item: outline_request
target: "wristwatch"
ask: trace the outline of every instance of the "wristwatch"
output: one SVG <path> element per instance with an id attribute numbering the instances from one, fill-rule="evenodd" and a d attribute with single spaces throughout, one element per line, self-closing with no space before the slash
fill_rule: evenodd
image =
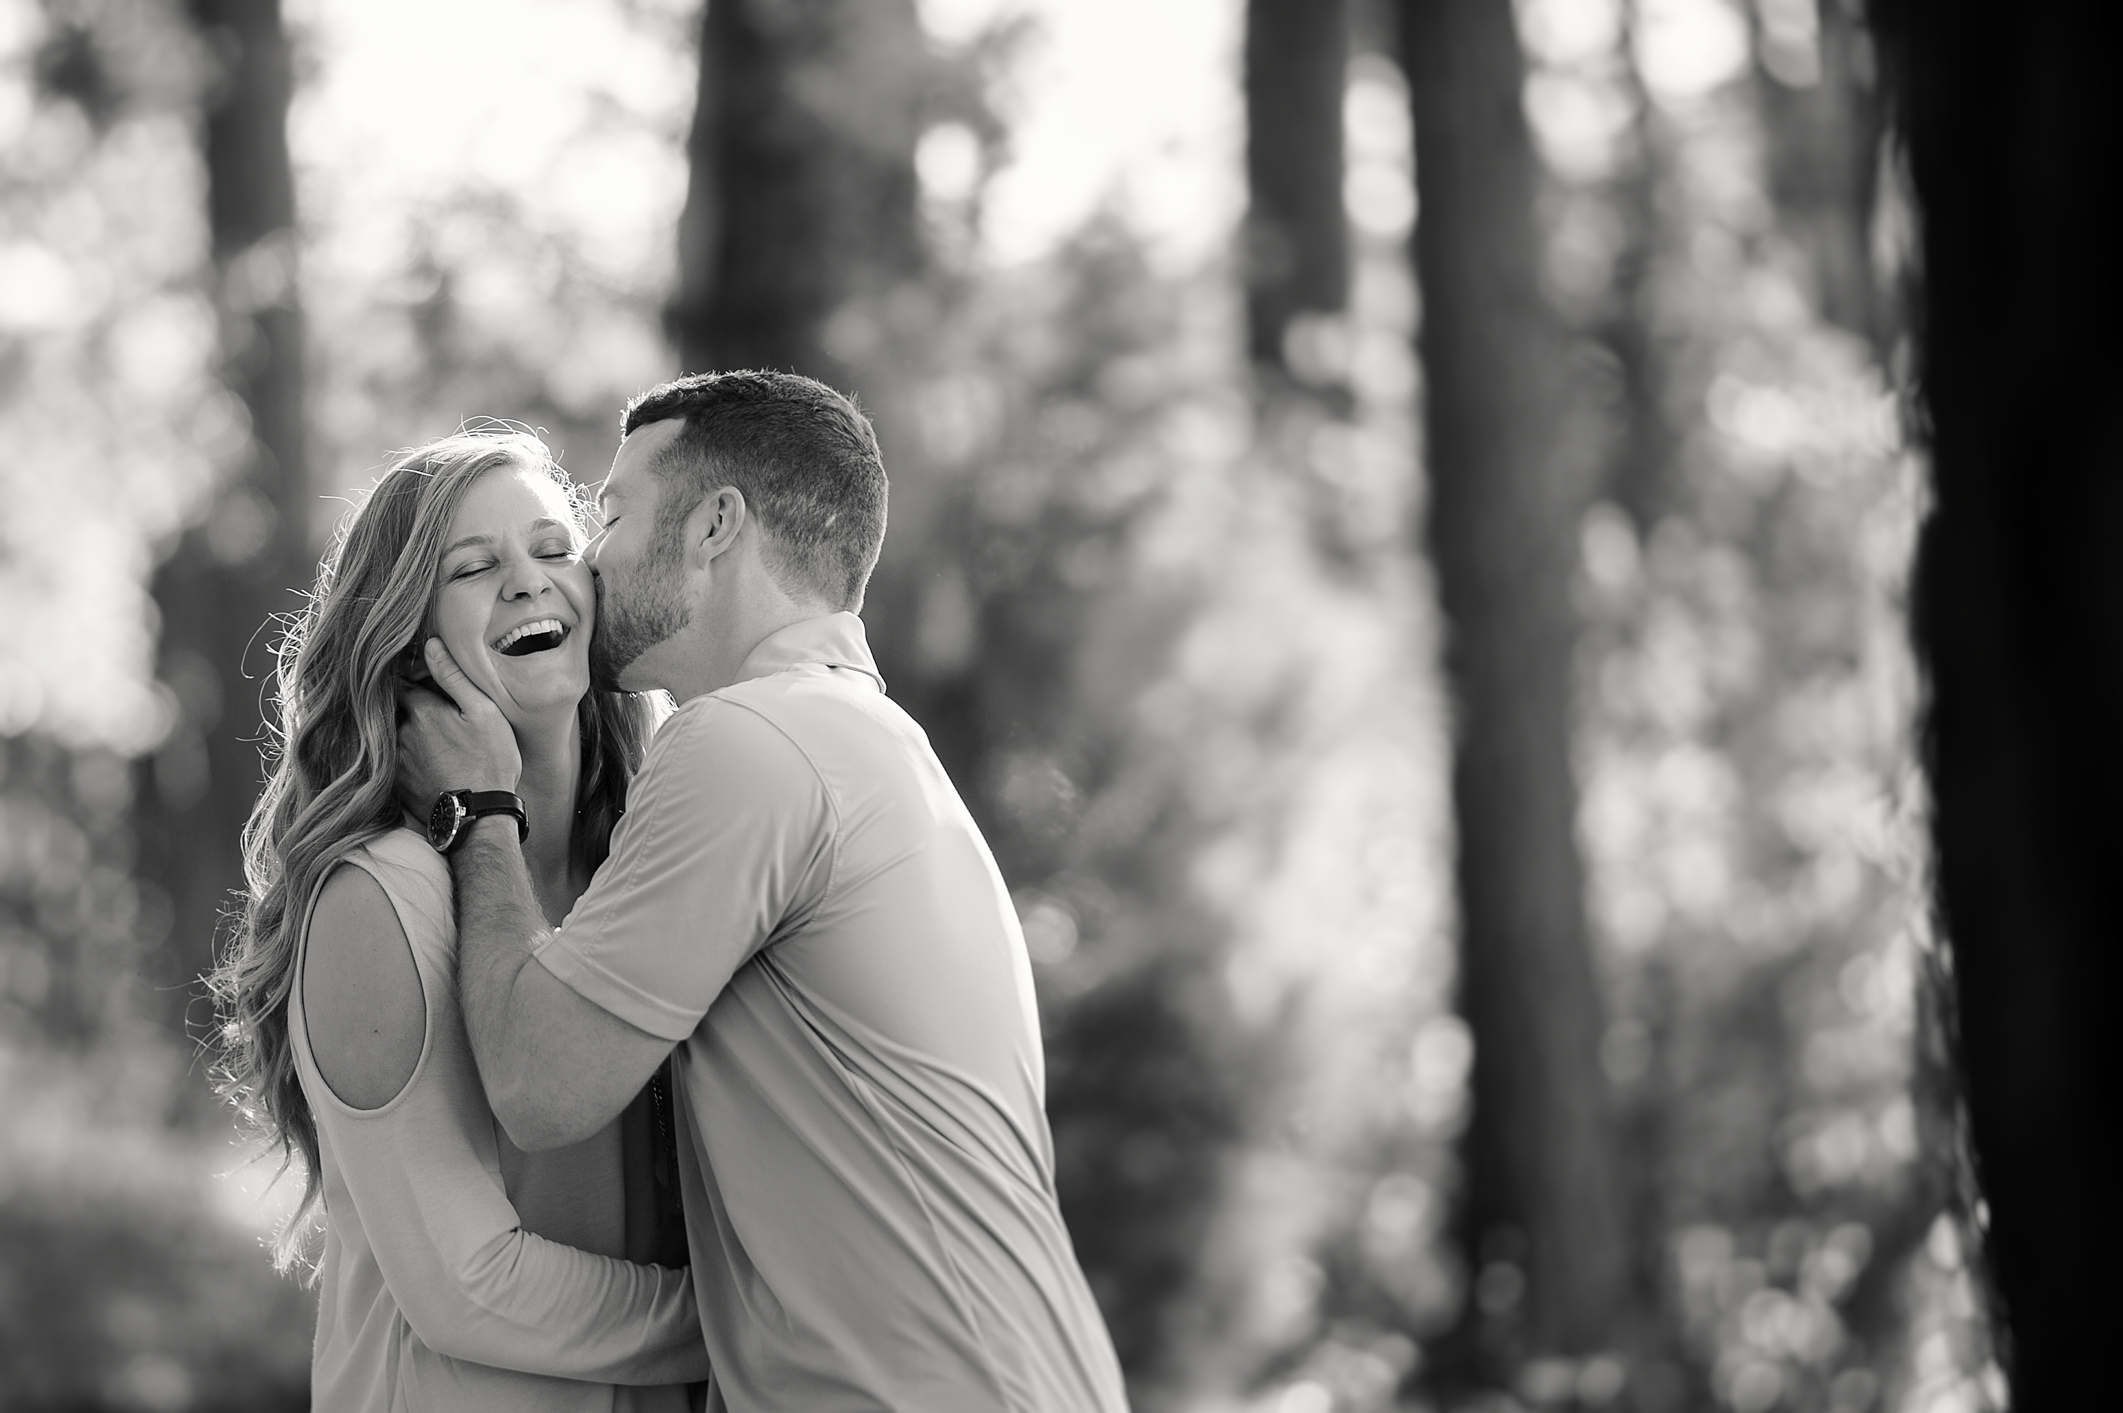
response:
<path id="1" fill-rule="evenodd" d="M 513 813 L 518 824 L 520 841 L 528 837 L 528 821 L 525 807 L 520 797 L 509 791 L 454 790 L 445 792 L 438 797 L 427 822 L 427 841 L 439 852 L 448 854 L 461 842 L 472 821 L 481 816 L 498 813 Z"/>

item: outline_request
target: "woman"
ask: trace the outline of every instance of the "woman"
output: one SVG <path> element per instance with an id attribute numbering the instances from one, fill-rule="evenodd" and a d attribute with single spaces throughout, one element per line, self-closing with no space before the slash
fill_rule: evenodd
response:
<path id="1" fill-rule="evenodd" d="M 419 674 L 419 643 L 433 633 L 506 714 L 521 742 L 528 859 L 544 913 L 557 925 L 601 862 L 651 725 L 644 698 L 590 690 L 587 654 L 596 608 L 579 501 L 537 437 L 507 430 L 461 433 L 401 455 L 342 531 L 279 652 L 279 758 L 244 835 L 249 890 L 237 940 L 214 979 L 224 1018 L 223 1090 L 307 1170 L 305 1197 L 275 1249 L 282 1270 L 295 1262 L 321 1198 L 325 1221 L 312 1386 L 318 1413 L 396 1409 L 649 1410 L 685 1408 L 687 1384 L 709 1374 L 689 1274 L 647 1261 L 683 1264 L 682 1228 L 650 1168 L 668 1168 L 669 1121 L 654 1083 L 623 1119 L 584 1143 L 544 1154 L 517 1151 L 492 1117 L 475 1070 L 454 994 L 455 933 L 448 866 L 393 797 L 397 695 Z"/>

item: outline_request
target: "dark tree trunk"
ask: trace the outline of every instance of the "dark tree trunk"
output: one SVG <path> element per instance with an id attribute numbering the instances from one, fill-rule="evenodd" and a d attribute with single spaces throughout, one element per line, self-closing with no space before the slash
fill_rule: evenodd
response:
<path id="1" fill-rule="evenodd" d="M 1987 1259 L 2007 1323 L 2014 1408 L 2021 1413 L 2086 1408 L 2111 1384 L 2116 1272 L 2123 1267 L 2114 1160 L 2102 1157 L 2123 1069 L 2123 869 L 2117 868 L 2115 808 L 2123 789 L 2123 383 L 2123 274 L 2112 244 L 2114 201 L 2123 195 L 2123 127 L 2104 8 L 2041 0 L 2009 11 L 1944 0 L 1883 0 L 1875 5 L 1918 205 L 1922 286 L 1914 312 L 1934 500 L 1918 547 L 1914 633 L 1930 691 L 1923 745 L 1967 1115 L 1988 1216 Z"/>
<path id="2" fill-rule="evenodd" d="M 690 180 L 679 232 L 679 288 L 667 311 L 668 330 L 688 371 L 762 367 L 800 372 L 890 406 L 901 371 L 892 367 L 894 292 L 909 289 L 924 268 L 914 156 L 927 91 L 936 77 L 911 0 L 710 0 L 702 22 L 699 95 L 688 145 Z M 873 645 L 895 697 L 927 727 L 947 767 L 968 794 L 980 730 L 967 676 L 923 672 L 914 640 L 933 564 L 912 565 L 898 548 L 930 532 L 935 500 L 889 418 L 879 429 L 894 480 L 893 532 L 865 609 Z"/>
<path id="3" fill-rule="evenodd" d="M 1568 337 L 1540 293 L 1535 163 L 1519 100 L 1524 66 L 1509 0 L 1403 0 L 1402 44 L 1413 97 L 1420 216 L 1414 245 L 1424 309 L 1419 349 L 1425 371 L 1430 498 L 1428 535 L 1448 630 L 1447 666 L 1456 712 L 1454 787 L 1461 922 L 1461 1007 L 1476 1042 L 1461 1224 L 1472 1271 L 1497 1267 L 1483 1289 L 1494 1320 L 1469 1315 L 1487 1361 L 1520 1353 L 1584 1353 L 1612 1345 L 1629 1289 L 1612 1132 L 1598 1050 L 1604 1012 L 1589 951 L 1570 749 L 1574 622 L 1571 593 L 1581 489 L 1565 436 L 1571 387 Z M 1515 1309 L 1507 1295 L 1522 1272 L 1525 1296 Z"/>
<path id="4" fill-rule="evenodd" d="M 1250 352 L 1256 366 L 1302 383 L 1320 383 L 1324 369 L 1291 366 L 1285 339 L 1293 320 L 1304 314 L 1339 316 L 1346 308 L 1349 273 L 1348 231 L 1343 202 L 1343 107 L 1348 39 L 1343 0 L 1248 0 L 1244 64 L 1250 205 L 1243 237 Z"/>
<path id="5" fill-rule="evenodd" d="M 846 388 L 853 368 L 880 342 L 880 312 L 863 302 L 887 291 L 920 263 L 913 158 L 927 57 L 911 0 L 711 0 L 703 12 L 699 97 L 688 145 L 690 184 L 680 226 L 680 289 L 667 314 L 669 330 L 688 371 L 759 367 L 801 372 Z"/>
<path id="6" fill-rule="evenodd" d="M 216 926 L 241 880 L 239 834 L 261 783 L 262 698 L 275 634 L 267 618 L 298 606 L 290 590 L 307 580 L 302 327 L 297 298 L 293 182 L 285 132 L 293 69 L 277 0 L 192 0 L 189 11 L 208 59 L 201 132 L 221 343 L 221 377 L 249 417 L 248 445 L 217 490 L 203 522 L 186 532 L 154 578 L 153 593 L 162 620 L 158 670 L 178 701 L 179 716 L 147 774 L 141 805 L 144 873 L 170 894 L 175 924 L 158 971 L 179 1005 L 190 1008 L 193 981 L 210 962 Z"/>

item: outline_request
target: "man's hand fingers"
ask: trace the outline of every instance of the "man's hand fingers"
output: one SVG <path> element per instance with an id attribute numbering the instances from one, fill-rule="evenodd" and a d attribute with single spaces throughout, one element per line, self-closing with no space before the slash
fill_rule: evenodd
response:
<path id="1" fill-rule="evenodd" d="M 521 772 L 520 755 L 511 730 L 499 707 L 465 674 L 440 641 L 431 637 L 422 645 L 431 680 L 400 693 L 406 711 L 398 730 L 400 790 L 420 812 L 440 790 L 462 788 L 514 789 Z"/>
<path id="2" fill-rule="evenodd" d="M 484 695 L 467 677 L 439 637 L 429 637 L 424 644 L 425 660 L 429 669 L 433 686 L 457 707 L 460 712 L 467 712 L 474 704 L 475 699 L 483 699 Z"/>
<path id="3" fill-rule="evenodd" d="M 400 689 L 398 697 L 406 712 L 400 721 L 400 735 L 403 740 L 407 725 L 411 719 L 439 711 L 447 711 L 453 716 L 461 715 L 454 701 L 429 682 L 424 681 Z"/>

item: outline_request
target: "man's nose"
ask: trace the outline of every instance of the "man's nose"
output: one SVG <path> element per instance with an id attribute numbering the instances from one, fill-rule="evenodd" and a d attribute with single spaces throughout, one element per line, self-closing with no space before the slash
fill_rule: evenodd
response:
<path id="1" fill-rule="evenodd" d="M 598 563 L 605 532 L 601 530 L 587 544 L 582 553 L 582 561 L 594 572 L 598 569 Z"/>

